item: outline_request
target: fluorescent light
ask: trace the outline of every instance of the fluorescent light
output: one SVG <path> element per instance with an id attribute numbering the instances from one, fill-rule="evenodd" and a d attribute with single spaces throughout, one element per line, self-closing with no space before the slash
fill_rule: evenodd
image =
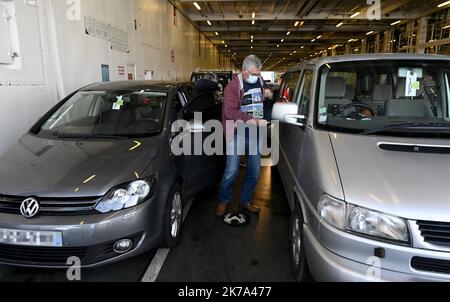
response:
<path id="1" fill-rule="evenodd" d="M 447 2 L 444 2 L 438 5 L 438 9 L 439 8 L 446 6 L 450 4 L 450 1 L 445 1 Z"/>
<path id="2" fill-rule="evenodd" d="M 226 48 L 228 48 L 228 45 L 225 45 Z"/>
<path id="3" fill-rule="evenodd" d="M 354 18 L 358 16 L 358 14 L 359 16 L 361 12 L 358 12 L 354 13 L 354 14 L 350 16 L 350 18 Z"/>
<path id="4" fill-rule="evenodd" d="M 286 35 L 289 36 L 291 33 L 289 30 Z"/>
<path id="5" fill-rule="evenodd" d="M 315 42 L 316 40 L 317 39 L 312 39 L 311 42 Z"/>
<path id="6" fill-rule="evenodd" d="M 317 36 L 317 40 L 318 39 L 322 38 L 322 35 Z"/>
<path id="7" fill-rule="evenodd" d="M 296 49 L 293 53 L 295 54 L 297 52 Z"/>
<path id="8" fill-rule="evenodd" d="M 255 42 L 253 41 L 255 40 L 251 40 L 251 43 Z"/>
<path id="9" fill-rule="evenodd" d="M 208 19 L 207 24 L 210 26 L 212 26 L 211 20 L 210 22 Z"/>
<path id="10" fill-rule="evenodd" d="M 225 44 L 225 41 L 223 40 L 220 42 L 223 44 Z"/>
<path id="11" fill-rule="evenodd" d="M 194 6 L 198 9 L 197 10 L 201 11 L 201 9 L 200 5 L 196 2 L 194 2 Z"/>
<path id="12" fill-rule="evenodd" d="M 214 33 L 216 34 L 214 35 L 219 36 L 219 33 L 217 32 Z"/>
<path id="13" fill-rule="evenodd" d="M 368 31 L 370 32 L 366 33 L 366 35 L 370 35 L 374 33 L 374 31 Z"/>
<path id="14" fill-rule="evenodd" d="M 277 47 L 278 48 L 281 46 L 278 44 Z"/>
<path id="15" fill-rule="evenodd" d="M 255 20 L 252 20 L 252 25 L 255 25 Z"/>
<path id="16" fill-rule="evenodd" d="M 391 22 L 391 26 L 394 26 L 401 23 L 403 21 L 400 20 L 392 23 Z"/>
<path id="17" fill-rule="evenodd" d="M 254 11 L 252 14 L 252 19 L 255 19 L 256 15 L 256 13 Z"/>
<path id="18" fill-rule="evenodd" d="M 301 46 L 301 49 L 304 49 L 304 46 Z"/>
<path id="19" fill-rule="evenodd" d="M 441 29 L 446 29 L 450 28 L 450 25 L 448 25 L 444 27 Z"/>
<path id="20" fill-rule="evenodd" d="M 282 44 L 284 41 L 284 39 L 282 39 L 281 42 Z"/>
<path id="21" fill-rule="evenodd" d="M 337 28 L 341 27 L 344 23 L 345 22 L 342 22 L 336 25 Z"/>
<path id="22" fill-rule="evenodd" d="M 252 41 L 254 38 L 253 34 L 251 37 Z"/>
<path id="23" fill-rule="evenodd" d="M 300 22 L 298 21 L 296 21 L 294 25 L 296 28 L 298 26 Z"/>

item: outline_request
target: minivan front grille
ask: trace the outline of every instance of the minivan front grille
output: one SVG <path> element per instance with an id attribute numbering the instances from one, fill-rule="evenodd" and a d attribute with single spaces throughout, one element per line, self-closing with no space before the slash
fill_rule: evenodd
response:
<path id="1" fill-rule="evenodd" d="M 450 223 L 446 222 L 439 222 L 421 221 L 417 221 L 418 226 L 422 236 L 425 242 L 427 243 L 439 245 L 450 246 Z"/>
<path id="2" fill-rule="evenodd" d="M 411 267 L 419 271 L 422 271 L 436 273 L 450 274 L 450 261 L 446 260 L 433 259 L 429 258 L 417 257 L 413 257 L 411 261 Z"/>
<path id="3" fill-rule="evenodd" d="M 40 209 L 39 214 L 45 216 L 60 216 L 85 215 L 98 213 L 95 209 L 96 205 L 102 197 L 84 197 L 82 198 L 36 198 L 40 205 Z M 0 213 L 15 214 L 20 214 L 20 209 L 21 203 L 28 197 L 8 196 L 0 195 Z"/>

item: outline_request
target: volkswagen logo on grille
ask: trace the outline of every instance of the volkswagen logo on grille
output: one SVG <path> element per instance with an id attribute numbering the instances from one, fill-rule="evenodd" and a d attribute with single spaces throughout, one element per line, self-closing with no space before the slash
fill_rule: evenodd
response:
<path id="1" fill-rule="evenodd" d="M 27 198 L 29 199 L 24 200 L 21 205 L 20 207 L 20 211 L 23 216 L 27 218 L 32 218 L 36 216 L 39 212 L 40 207 L 39 203 L 36 199 L 32 198 Z"/>

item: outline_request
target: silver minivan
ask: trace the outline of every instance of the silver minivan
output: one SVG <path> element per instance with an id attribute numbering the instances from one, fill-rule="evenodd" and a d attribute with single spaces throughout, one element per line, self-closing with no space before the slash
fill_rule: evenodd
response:
<path id="1" fill-rule="evenodd" d="M 296 276 L 299 281 L 306 280 L 311 276 L 317 281 L 450 281 L 450 57 L 413 54 L 367 54 L 365 55 L 328 57 L 301 63 L 288 71 L 283 77 L 280 95 L 281 99 L 273 108 L 272 119 L 280 121 L 279 135 L 281 148 L 278 168 L 293 212 L 291 226 L 291 245 Z"/>

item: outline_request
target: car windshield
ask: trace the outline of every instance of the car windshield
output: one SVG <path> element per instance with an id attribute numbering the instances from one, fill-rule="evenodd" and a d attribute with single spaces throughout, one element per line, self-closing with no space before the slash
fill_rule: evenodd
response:
<path id="1" fill-rule="evenodd" d="M 42 124 L 39 134 L 55 136 L 61 138 L 84 138 L 107 137 L 115 138 L 126 137 L 143 137 L 153 135 L 161 132 L 164 113 L 164 109 L 168 94 L 159 92 L 143 91 L 120 91 L 116 92 L 106 91 L 80 91 L 75 94 L 53 113 L 49 119 Z"/>
<path id="2" fill-rule="evenodd" d="M 450 130 L 450 115 L 449 111 L 450 99 L 450 61 L 442 61 L 430 60 L 426 61 L 406 60 L 396 61 L 373 61 L 349 62 L 324 65 L 320 70 L 319 75 L 318 105 L 316 111 L 316 122 L 319 127 L 332 131 L 371 134 L 419 135 L 442 134 L 449 136 Z"/>

